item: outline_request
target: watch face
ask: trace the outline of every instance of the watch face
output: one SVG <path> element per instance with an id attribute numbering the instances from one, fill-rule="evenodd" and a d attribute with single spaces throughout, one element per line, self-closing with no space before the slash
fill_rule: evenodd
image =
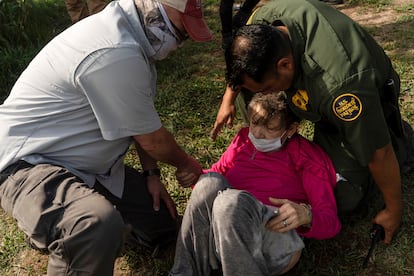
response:
<path id="1" fill-rule="evenodd" d="M 160 170 L 161 169 L 155 168 L 157 169 L 153 169 L 145 170 L 143 172 L 143 176 L 145 177 L 152 176 L 156 175 L 154 176 L 159 176 L 161 175 Z"/>

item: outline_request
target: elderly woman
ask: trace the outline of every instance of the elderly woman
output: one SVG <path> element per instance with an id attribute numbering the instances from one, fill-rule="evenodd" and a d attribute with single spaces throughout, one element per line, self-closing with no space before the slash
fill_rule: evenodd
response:
<path id="1" fill-rule="evenodd" d="M 256 94 L 249 105 L 248 112 L 250 126 L 240 130 L 220 159 L 199 180 L 195 186 L 187 206 L 178 238 L 174 265 L 169 275 L 209 275 L 212 270 L 221 269 L 224 275 L 278 275 L 286 272 L 296 264 L 300 257 L 304 244 L 301 237 L 320 239 L 329 239 L 341 231 L 333 190 L 336 183 L 336 174 L 330 159 L 321 148 L 296 133 L 299 124 L 287 107 L 285 94 L 280 92 L 266 94 Z"/>

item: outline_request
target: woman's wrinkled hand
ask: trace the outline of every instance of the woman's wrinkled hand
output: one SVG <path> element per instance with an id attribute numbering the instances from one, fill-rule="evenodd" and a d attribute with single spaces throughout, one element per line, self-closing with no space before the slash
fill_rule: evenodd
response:
<path id="1" fill-rule="evenodd" d="M 311 224 L 311 217 L 309 216 L 307 208 L 300 204 L 298 204 L 287 199 L 283 199 L 269 198 L 270 202 L 274 205 L 279 206 L 279 214 L 267 222 L 266 227 L 270 230 L 283 233 L 293 229 L 295 229 L 303 225 Z"/>

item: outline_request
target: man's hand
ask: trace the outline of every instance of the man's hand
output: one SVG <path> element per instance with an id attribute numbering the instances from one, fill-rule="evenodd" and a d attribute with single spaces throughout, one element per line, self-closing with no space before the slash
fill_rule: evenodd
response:
<path id="1" fill-rule="evenodd" d="M 177 218 L 177 213 L 175 204 L 169 194 L 160 180 L 159 176 L 153 175 L 155 176 L 148 176 L 147 179 L 147 185 L 149 193 L 152 195 L 153 201 L 153 207 L 155 211 L 159 211 L 160 209 L 160 201 L 163 200 L 167 207 L 172 218 L 175 219 Z"/>
<path id="2" fill-rule="evenodd" d="M 236 109 L 234 104 L 230 105 L 227 105 L 222 102 L 222 103 L 217 114 L 215 123 L 213 128 L 210 134 L 212 140 L 215 141 L 217 137 L 217 136 L 221 131 L 226 124 L 228 128 L 232 128 L 233 126 L 232 124 L 236 114 Z"/>
<path id="3" fill-rule="evenodd" d="M 194 184 L 198 181 L 198 177 L 194 173 L 181 171 L 176 171 L 176 178 L 179 183 L 184 187 L 188 187 Z"/>
<path id="4" fill-rule="evenodd" d="M 384 243 L 389 244 L 392 240 L 394 234 L 395 234 L 399 227 L 401 223 L 401 211 L 397 211 L 397 213 L 393 212 L 392 212 L 386 208 L 379 212 L 373 220 L 373 223 L 379 224 L 384 227 L 385 235 Z"/>
<path id="5" fill-rule="evenodd" d="M 372 159 L 368 165 L 375 182 L 382 193 L 386 208 L 380 211 L 372 221 L 383 226 L 385 233 L 384 243 L 389 244 L 391 241 L 394 234 L 400 225 L 401 221 L 402 209 L 401 186 L 401 182 L 399 165 L 393 148 L 391 142 L 382 148 L 376 150 L 373 155 Z"/>
<path id="6" fill-rule="evenodd" d="M 181 186 L 185 187 L 189 187 L 191 185 L 196 183 L 202 173 L 202 169 L 199 163 L 193 158 L 189 156 L 188 156 L 187 160 L 184 164 L 184 165 L 178 168 L 177 169 L 176 173 L 176 177 Z"/>
<path id="7" fill-rule="evenodd" d="M 215 123 L 210 135 L 214 142 L 216 138 L 225 124 L 227 127 L 232 128 L 232 124 L 236 114 L 236 109 L 234 104 L 236 99 L 239 92 L 233 90 L 230 86 L 226 86 L 226 89 L 224 94 L 222 100 L 219 110 L 217 114 Z"/>

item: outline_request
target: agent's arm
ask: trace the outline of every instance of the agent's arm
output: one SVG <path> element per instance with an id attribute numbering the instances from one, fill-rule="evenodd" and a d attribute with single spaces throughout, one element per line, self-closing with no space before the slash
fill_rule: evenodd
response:
<path id="1" fill-rule="evenodd" d="M 385 208 L 378 213 L 374 219 L 373 222 L 383 226 L 385 231 L 385 236 L 384 243 L 390 243 L 401 222 L 402 210 L 401 187 L 401 183 L 399 165 L 395 153 L 391 144 L 387 144 L 387 145 L 375 151 L 372 159 L 368 166 L 376 184 L 382 193 L 385 203 Z"/>
<path id="2" fill-rule="evenodd" d="M 238 94 L 238 91 L 235 91 L 228 86 L 227 86 L 224 94 L 222 100 L 219 110 L 217 114 L 215 123 L 210 135 L 213 141 L 214 141 L 221 130 L 226 124 L 228 128 L 232 128 L 232 124 L 236 114 L 236 109 L 234 104 L 236 98 Z"/>

